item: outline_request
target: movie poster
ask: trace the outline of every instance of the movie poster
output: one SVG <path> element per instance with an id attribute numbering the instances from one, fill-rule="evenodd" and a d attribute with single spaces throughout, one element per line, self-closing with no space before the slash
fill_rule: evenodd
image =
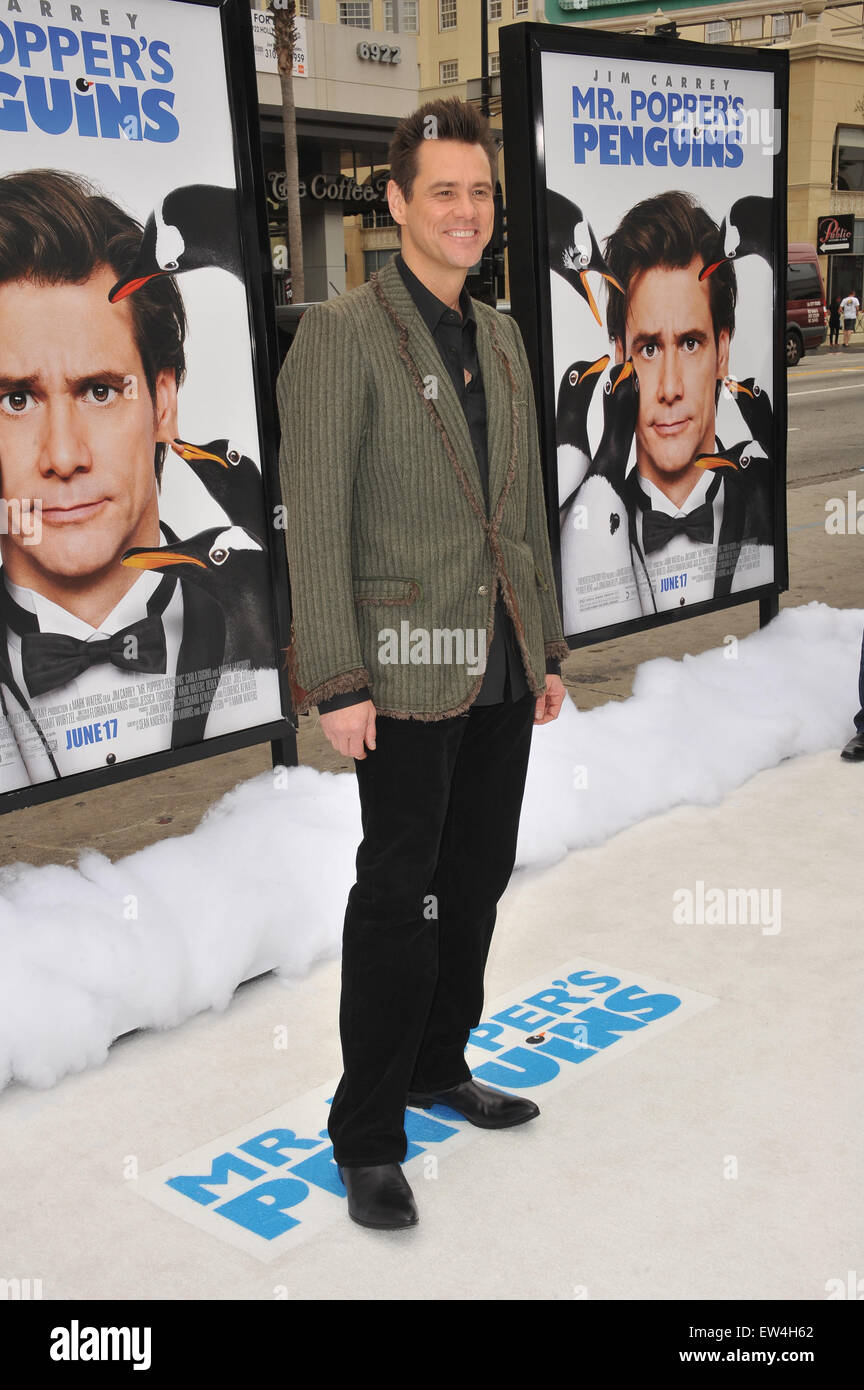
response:
<path id="1" fill-rule="evenodd" d="M 718 52 L 696 44 L 650 44 L 568 31 L 562 45 L 593 50 L 539 52 L 535 162 L 540 372 L 547 398 L 546 452 L 557 488 L 562 614 L 567 637 L 609 636 L 776 586 L 785 566 L 785 532 L 778 551 L 777 514 L 783 505 L 785 462 L 778 440 L 785 400 L 776 400 L 782 339 L 775 315 L 781 199 L 776 196 L 775 163 L 783 157 L 775 71 L 718 64 Z"/>
<path id="2" fill-rule="evenodd" d="M 225 55 L 219 7 L 173 0 L 41 5 L 38 0 L 4 0 L 0 9 L 0 473 L 3 515 L 0 537 L 0 791 L 7 792 L 171 751 L 283 720 L 269 555 L 275 532 L 264 482 Z"/>

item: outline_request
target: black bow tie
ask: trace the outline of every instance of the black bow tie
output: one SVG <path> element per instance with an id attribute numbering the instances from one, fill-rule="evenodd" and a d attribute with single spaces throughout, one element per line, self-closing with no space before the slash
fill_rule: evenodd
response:
<path id="1" fill-rule="evenodd" d="M 713 541 L 714 526 L 713 503 L 706 501 L 686 515 L 679 517 L 673 517 L 663 512 L 652 509 L 643 512 L 642 527 L 643 548 L 646 556 L 663 547 L 675 536 L 684 534 L 695 543 L 709 544 Z"/>
<path id="2" fill-rule="evenodd" d="M 151 614 L 130 624 L 108 638 L 84 640 L 63 634 L 48 632 L 25 632 L 21 638 L 21 652 L 24 681 L 32 698 L 67 684 L 94 664 L 108 660 L 123 671 L 137 671 L 151 674 L 166 673 L 167 657 L 164 628 L 161 616 Z"/>

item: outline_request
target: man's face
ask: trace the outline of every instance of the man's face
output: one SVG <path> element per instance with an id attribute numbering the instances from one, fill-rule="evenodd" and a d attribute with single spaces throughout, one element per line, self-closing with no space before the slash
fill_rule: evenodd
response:
<path id="1" fill-rule="evenodd" d="M 631 356 L 639 381 L 639 411 L 636 433 L 637 468 L 661 489 L 682 481 L 691 469 L 694 483 L 699 474 L 692 462 L 701 453 L 715 453 L 715 382 L 728 373 L 729 333 L 724 328 L 715 342 L 707 280 L 700 283 L 698 276 L 703 261 L 696 257 L 686 268 L 655 267 L 639 274 L 630 283 L 625 346 L 616 339 L 616 359 L 620 362 Z"/>
<path id="2" fill-rule="evenodd" d="M 402 250 L 417 274 L 422 268 L 433 276 L 467 270 L 478 261 L 492 234 L 494 221 L 493 189 L 489 161 L 481 145 L 449 140 L 427 139 L 417 149 L 417 169 L 410 200 L 406 201 L 394 180 L 388 182 L 388 199 L 392 216 L 402 228 Z"/>
<path id="3" fill-rule="evenodd" d="M 0 482 L 3 499 L 40 499 L 42 536 L 38 545 L 25 545 L 23 536 L 0 536 L 0 552 L 11 581 L 51 593 L 60 581 L 79 591 L 112 570 L 124 550 L 135 545 L 159 544 L 158 499 L 154 469 L 154 444 L 177 436 L 176 386 L 173 371 L 158 372 L 155 404 L 149 392 L 134 335 L 129 303 L 108 304 L 108 292 L 117 278 L 111 267 L 101 267 L 82 284 L 45 285 L 26 280 L 0 284 Z"/>

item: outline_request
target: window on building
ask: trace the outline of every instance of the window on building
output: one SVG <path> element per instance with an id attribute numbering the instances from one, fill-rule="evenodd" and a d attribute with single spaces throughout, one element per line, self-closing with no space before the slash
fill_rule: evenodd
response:
<path id="1" fill-rule="evenodd" d="M 726 43 L 731 42 L 731 24 L 727 21 L 718 21 L 705 24 L 705 39 L 706 43 Z"/>
<path id="2" fill-rule="evenodd" d="M 384 267 L 394 254 L 393 248 L 376 250 L 364 251 L 364 277 L 367 282 L 372 273 Z"/>
<path id="3" fill-rule="evenodd" d="M 833 187 L 838 190 L 864 191 L 864 128 L 842 126 L 838 126 L 835 135 L 835 149 Z"/>
<path id="4" fill-rule="evenodd" d="M 762 40 L 763 34 L 763 17 L 759 16 L 751 17 L 745 17 L 740 20 L 740 37 L 742 41 Z"/>
<path id="5" fill-rule="evenodd" d="M 500 56 L 498 52 L 489 53 L 489 75 L 500 74 Z"/>
<path id="6" fill-rule="evenodd" d="M 392 227 L 396 225 L 388 210 L 370 209 L 362 213 L 362 227 L 365 229 L 372 229 L 384 227 Z"/>
<path id="7" fill-rule="evenodd" d="M 402 8 L 402 32 L 411 33 L 418 33 L 418 6 L 419 0 L 404 0 Z M 384 0 L 384 28 L 391 33 L 394 29 L 394 0 Z"/>
<path id="8" fill-rule="evenodd" d="M 513 10 L 514 18 L 527 15 L 529 11 L 529 0 L 513 0 Z"/>
<path id="9" fill-rule="evenodd" d="M 488 20 L 493 23 L 502 19 L 502 6 L 503 0 L 488 0 Z"/>
<path id="10" fill-rule="evenodd" d="M 363 29 L 371 29 L 372 25 L 371 7 L 371 0 L 340 0 L 338 13 L 340 24 Z"/>
<path id="11" fill-rule="evenodd" d="M 438 6 L 439 12 L 439 30 L 443 30 L 452 29 L 457 27 L 457 0 L 439 0 Z"/>
<path id="12" fill-rule="evenodd" d="M 789 14 L 776 14 L 771 16 L 772 26 L 771 31 L 772 37 L 779 38 L 789 36 L 791 27 Z"/>
<path id="13" fill-rule="evenodd" d="M 296 12 L 299 17 L 308 18 L 309 16 L 309 0 L 297 0 Z"/>
<path id="14" fill-rule="evenodd" d="M 441 86 L 458 82 L 458 60 L 439 62 L 439 79 Z"/>

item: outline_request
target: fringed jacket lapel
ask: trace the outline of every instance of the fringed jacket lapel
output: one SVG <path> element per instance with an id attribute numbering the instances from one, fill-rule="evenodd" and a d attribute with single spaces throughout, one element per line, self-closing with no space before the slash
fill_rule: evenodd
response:
<path id="1" fill-rule="evenodd" d="M 518 436 L 518 414 L 522 408 L 515 370 L 505 348 L 499 326 L 479 308 L 477 314 L 477 347 L 487 406 L 487 442 L 489 466 L 489 515 L 494 524 L 515 473 L 515 453 Z"/>
<path id="2" fill-rule="evenodd" d="M 436 344 L 399 273 L 394 259 L 371 277 L 377 298 L 392 322 L 399 353 L 429 414 L 441 434 L 449 458 L 478 516 L 486 518 L 482 482 L 465 415 L 449 375 L 441 360 Z M 477 312 L 477 347 L 486 398 L 489 475 L 490 515 L 494 515 L 497 502 L 506 479 L 512 444 L 514 438 L 509 384 L 503 351 L 498 344 L 498 337 L 483 315 Z"/>

